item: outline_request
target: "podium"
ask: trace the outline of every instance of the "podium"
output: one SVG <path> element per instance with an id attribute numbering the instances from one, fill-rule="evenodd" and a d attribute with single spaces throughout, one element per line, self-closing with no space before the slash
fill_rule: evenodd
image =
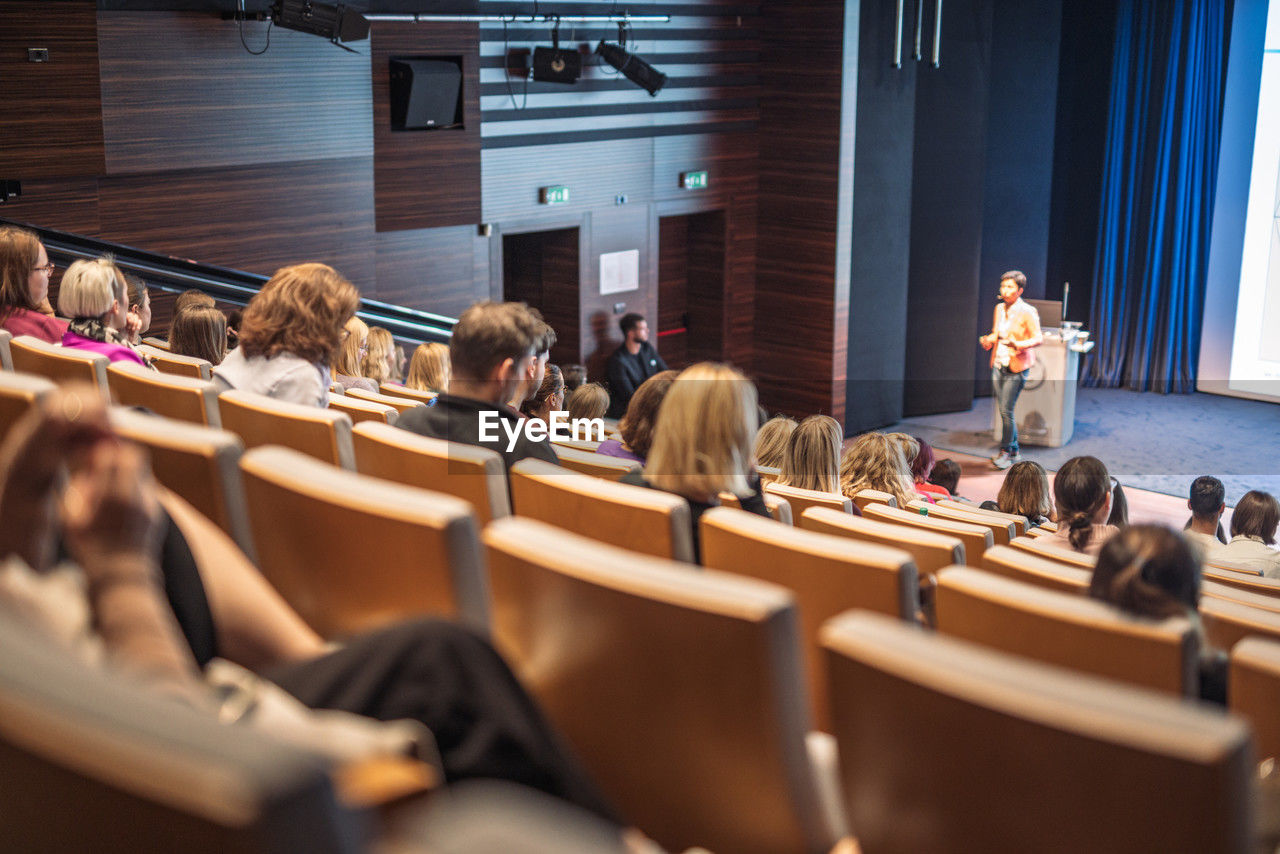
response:
<path id="1" fill-rule="evenodd" d="M 1071 440 L 1074 429 L 1076 395 L 1079 366 L 1079 353 L 1092 349 L 1093 342 L 1082 345 L 1073 341 L 1076 331 L 1070 330 L 1066 338 L 1060 329 L 1043 329 L 1043 342 L 1036 350 L 1036 362 L 1028 371 L 1027 380 L 1017 401 L 1014 412 L 1019 444 L 1049 447 L 1061 447 Z M 998 409 L 993 396 L 992 417 L 993 441 L 1000 442 L 1002 431 Z"/>

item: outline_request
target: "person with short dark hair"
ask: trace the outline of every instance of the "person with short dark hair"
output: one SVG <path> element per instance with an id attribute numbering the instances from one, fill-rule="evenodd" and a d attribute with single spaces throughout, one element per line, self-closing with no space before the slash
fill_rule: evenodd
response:
<path id="1" fill-rule="evenodd" d="M 1215 551 L 1214 560 L 1246 568 L 1260 570 L 1268 578 L 1280 578 L 1280 552 L 1275 549 L 1277 530 L 1280 526 L 1280 502 L 1267 492 L 1252 490 L 1244 494 L 1233 511 L 1230 525 L 1231 539 L 1227 545 Z"/>
<path id="2" fill-rule="evenodd" d="M 960 464 L 951 458 L 945 458 L 936 462 L 928 481 L 947 490 L 950 497 L 958 498 L 958 484 L 961 474 Z"/>
<path id="3" fill-rule="evenodd" d="M 566 393 L 570 394 L 588 381 L 588 375 L 586 367 L 580 364 L 570 364 L 562 367 L 562 371 L 566 388 Z"/>
<path id="4" fill-rule="evenodd" d="M 610 407 L 607 413 L 608 417 L 618 419 L 625 414 L 632 396 L 641 384 L 654 375 L 669 368 L 649 342 L 649 327 L 643 315 L 632 312 L 624 315 L 618 323 L 624 338 L 623 342 L 609 358 L 607 366 L 608 390 L 610 394 Z"/>
<path id="5" fill-rule="evenodd" d="M 999 453 L 991 459 L 996 469 L 1006 469 L 1020 460 L 1017 428 L 1014 413 L 1017 399 L 1026 381 L 1028 371 L 1035 362 L 1035 349 L 1043 342 L 1037 310 L 1021 299 L 1027 278 L 1021 271 L 1012 270 L 1002 274 L 999 291 L 1000 301 L 995 308 L 992 331 L 978 340 L 983 349 L 990 351 L 993 389 L 1002 427 L 1002 434 Z"/>
<path id="6" fill-rule="evenodd" d="M 126 322 L 126 336 L 131 346 L 137 346 L 150 327 L 152 318 L 149 289 L 145 281 L 136 275 L 125 274 L 128 311 Z"/>
<path id="7" fill-rule="evenodd" d="M 1192 514 L 1184 527 L 1183 534 L 1188 541 L 1201 550 L 1202 560 L 1214 554 L 1228 541 L 1222 531 L 1221 518 L 1225 510 L 1225 487 L 1218 478 L 1206 475 L 1196 478 L 1191 485 L 1187 505 Z"/>

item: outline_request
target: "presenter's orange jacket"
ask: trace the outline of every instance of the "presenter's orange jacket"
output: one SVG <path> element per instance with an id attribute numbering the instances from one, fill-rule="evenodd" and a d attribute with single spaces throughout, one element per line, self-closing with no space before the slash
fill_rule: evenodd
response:
<path id="1" fill-rule="evenodd" d="M 1035 364 L 1035 350 L 1043 341 L 1037 310 L 1019 298 L 1008 310 L 1002 301 L 995 308 L 991 335 L 998 341 L 1001 337 L 1001 326 L 1007 323 L 1004 338 L 1015 341 L 1022 345 L 1023 349 L 1009 347 L 1008 367 L 1011 372 L 1021 373 Z M 995 367 L 999 358 L 1003 357 L 1003 345 L 997 344 L 991 348 L 990 365 Z"/>

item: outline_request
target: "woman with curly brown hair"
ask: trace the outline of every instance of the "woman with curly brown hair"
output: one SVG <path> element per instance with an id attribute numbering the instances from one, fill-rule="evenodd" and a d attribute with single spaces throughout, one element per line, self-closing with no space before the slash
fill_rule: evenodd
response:
<path id="1" fill-rule="evenodd" d="M 286 401 L 325 407 L 330 381 L 328 365 L 343 342 L 344 325 L 354 314 L 360 299 L 355 287 L 333 268 L 320 263 L 306 263 L 279 269 L 245 308 L 239 335 L 240 344 L 214 371 L 214 380 L 224 389 L 239 388 Z"/>
<path id="2" fill-rule="evenodd" d="M 840 487 L 843 494 L 851 499 L 861 490 L 870 489 L 888 493 L 894 497 L 901 508 L 917 497 L 910 468 L 904 454 L 904 444 L 892 435 L 871 432 L 859 436 L 845 452 L 840 465 Z"/>
<path id="3" fill-rule="evenodd" d="M 635 392 L 618 426 L 622 439 L 607 439 L 598 446 L 597 453 L 638 462 L 643 465 L 653 441 L 653 434 L 659 410 L 678 372 L 672 369 L 656 374 L 643 382 Z"/>

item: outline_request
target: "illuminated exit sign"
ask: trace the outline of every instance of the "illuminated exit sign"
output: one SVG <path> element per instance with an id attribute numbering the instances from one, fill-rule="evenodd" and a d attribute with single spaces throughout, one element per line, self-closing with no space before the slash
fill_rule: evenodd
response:
<path id="1" fill-rule="evenodd" d="M 566 186 L 550 186 L 540 188 L 539 193 L 539 203 L 547 205 L 565 204 L 569 202 L 570 197 L 569 188 Z"/>
<path id="2" fill-rule="evenodd" d="M 680 187 L 687 190 L 704 189 L 708 186 L 708 172 L 704 170 L 700 171 L 693 171 L 680 173 Z"/>

